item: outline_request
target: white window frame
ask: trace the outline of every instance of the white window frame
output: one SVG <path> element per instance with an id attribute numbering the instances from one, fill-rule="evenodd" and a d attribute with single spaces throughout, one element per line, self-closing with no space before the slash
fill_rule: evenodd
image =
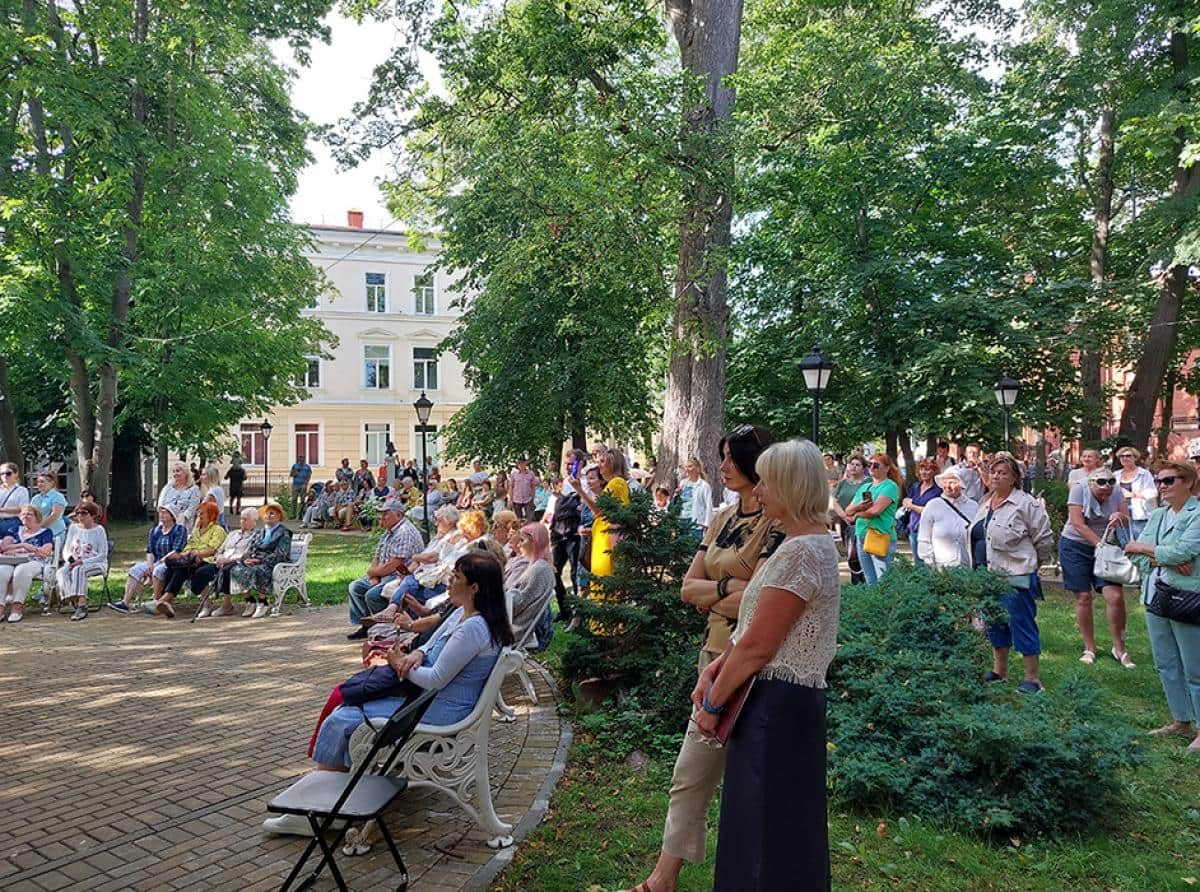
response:
<path id="1" fill-rule="evenodd" d="M 363 272 L 364 296 L 364 312 L 376 315 L 388 313 L 390 284 L 388 272 L 368 271 Z M 371 308 L 372 289 L 382 288 L 382 307 L 377 304 L 376 309 Z M 383 277 L 382 285 L 368 283 L 367 276 L 379 275 Z"/>
<path id="2" fill-rule="evenodd" d="M 368 466 L 373 472 L 385 461 L 387 443 L 392 440 L 393 424 L 392 420 L 371 420 L 363 419 L 360 428 L 363 438 L 363 445 L 361 457 L 368 461 Z M 379 455 L 373 458 L 370 449 L 371 438 L 383 435 L 383 441 L 379 446 Z M 386 430 L 380 431 L 367 431 L 369 425 L 383 426 Z"/>
<path id="3" fill-rule="evenodd" d="M 318 461 L 314 462 L 306 455 L 307 463 L 315 468 L 323 464 L 325 442 L 323 421 L 317 420 L 313 421 L 293 422 L 291 426 L 290 453 L 291 452 L 289 465 L 295 463 L 299 454 L 296 449 L 296 437 L 300 433 L 310 436 L 315 433 L 317 440 L 317 451 Z M 316 426 L 316 431 L 298 432 L 297 427 L 302 424 Z"/>
<path id="4" fill-rule="evenodd" d="M 391 392 L 394 388 L 394 378 L 392 371 L 394 367 L 393 356 L 393 348 L 391 344 L 385 344 L 365 342 L 362 346 L 361 360 L 362 364 L 361 369 L 360 388 L 365 391 L 372 392 Z M 388 382 L 386 386 L 379 386 L 378 382 L 380 378 L 377 366 L 376 373 L 376 385 L 372 386 L 367 383 L 367 361 L 378 362 L 382 360 L 387 362 Z M 375 357 L 368 361 L 367 348 L 383 348 L 387 350 L 386 360 L 380 357 Z"/>
<path id="5" fill-rule="evenodd" d="M 321 389 L 323 380 L 323 361 L 319 355 L 306 355 L 304 358 L 306 363 L 306 367 L 302 377 L 302 386 L 311 390 Z M 310 376 L 313 362 L 316 364 L 316 384 L 312 383 Z"/>
<path id="6" fill-rule="evenodd" d="M 414 345 L 411 349 L 411 357 L 412 387 L 413 391 L 439 392 L 442 378 L 440 364 L 441 357 L 437 350 L 436 346 Z M 424 364 L 433 363 L 437 386 L 432 387 L 428 386 L 428 365 L 425 369 L 425 385 L 418 385 L 417 380 L 417 365 L 418 361 Z M 431 360 L 423 358 L 418 360 L 415 354 L 417 350 L 430 350 L 435 354 Z"/>
<path id="7" fill-rule="evenodd" d="M 432 316 L 437 314 L 438 297 L 437 292 L 437 274 L 431 270 L 425 273 L 421 273 L 414 276 L 412 294 L 413 292 L 413 314 L 420 316 Z M 428 309 L 423 309 L 418 296 L 427 291 Z M 420 280 L 426 276 L 429 278 L 429 286 L 423 286 L 419 284 Z"/>
<path id="8" fill-rule="evenodd" d="M 441 426 L 432 422 L 426 426 L 427 432 L 427 445 L 432 466 L 440 466 L 441 451 L 440 440 Z M 419 474 L 422 468 L 421 441 L 421 434 L 422 426 L 418 423 L 411 426 L 411 453 L 410 457 L 414 459 Z"/>
<path id="9" fill-rule="evenodd" d="M 258 422 L 244 422 L 239 424 L 239 446 L 242 450 L 244 465 L 250 467 L 262 467 L 269 448 L 269 441 L 263 436 Z M 251 438 L 251 448 L 249 455 L 244 450 L 244 438 L 248 433 Z M 255 447 L 261 440 L 263 448 L 263 453 L 257 456 L 258 460 L 256 462 Z"/>

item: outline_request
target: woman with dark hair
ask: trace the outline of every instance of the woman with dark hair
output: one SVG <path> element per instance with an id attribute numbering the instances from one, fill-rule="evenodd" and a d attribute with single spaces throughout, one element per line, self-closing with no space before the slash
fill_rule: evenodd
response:
<path id="1" fill-rule="evenodd" d="M 902 503 L 907 512 L 907 526 L 914 564 L 924 564 L 924 560 L 919 552 L 918 541 L 921 516 L 927 503 L 942 495 L 942 490 L 935 480 L 935 476 L 940 473 L 938 463 L 929 459 L 923 459 L 917 463 L 917 474 L 918 480 L 909 487 L 907 496 Z"/>
<path id="2" fill-rule="evenodd" d="M 756 570 L 778 547 L 786 535 L 780 523 L 764 517 L 755 489 L 760 479 L 755 467 L 759 456 L 774 440 L 769 429 L 744 424 L 721 439 L 717 448 L 722 460 L 719 469 L 724 487 L 737 494 L 739 500 L 716 511 L 682 583 L 681 599 L 708 617 L 708 631 L 697 661 L 701 672 L 728 648 L 745 589 Z M 675 889 L 684 860 L 699 863 L 705 859 L 706 819 L 710 802 L 725 769 L 725 750 L 711 747 L 689 727 L 675 764 L 661 850 L 653 871 L 636 892 L 664 892 Z"/>
<path id="3" fill-rule="evenodd" d="M 587 487 L 581 485 L 578 477 L 571 477 L 570 482 L 594 515 L 591 542 L 591 559 L 588 571 L 592 577 L 604 577 L 612 574 L 612 549 L 615 543 L 610 523 L 599 508 L 597 501 Z M 617 449 L 608 448 L 599 453 L 598 468 L 604 483 L 602 494 L 610 495 L 624 506 L 631 501 L 624 453 Z"/>

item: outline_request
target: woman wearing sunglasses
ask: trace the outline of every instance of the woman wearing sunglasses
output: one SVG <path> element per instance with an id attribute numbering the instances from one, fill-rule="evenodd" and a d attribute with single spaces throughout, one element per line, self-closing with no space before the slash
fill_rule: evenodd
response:
<path id="1" fill-rule="evenodd" d="M 1200 502 L 1190 492 L 1198 477 L 1192 465 L 1181 462 L 1162 462 L 1154 477 L 1162 506 L 1153 513 L 1139 539 L 1127 545 L 1125 550 L 1142 571 L 1142 602 L 1149 608 L 1158 585 L 1171 586 L 1186 592 L 1200 592 Z M 1178 735 L 1192 737 L 1188 750 L 1200 753 L 1200 737 L 1196 723 L 1200 716 L 1200 625 L 1159 616 L 1148 609 L 1145 613 L 1155 668 L 1159 675 L 1172 717 L 1171 722 L 1150 732 L 1154 735 Z"/>
<path id="2" fill-rule="evenodd" d="M 855 522 L 856 548 L 868 586 L 876 584 L 893 563 L 896 547 L 896 512 L 899 505 L 902 481 L 898 470 L 887 454 L 877 453 L 871 457 L 868 467 L 870 478 L 859 489 L 845 514 Z M 887 540 L 886 553 L 880 554 L 878 548 L 868 548 L 868 531 L 873 531 Z"/>
<path id="3" fill-rule="evenodd" d="M 1096 549 L 1113 523 L 1128 523 L 1128 508 L 1113 471 L 1103 465 L 1091 471 L 1086 482 L 1077 484 L 1071 489 L 1068 499 L 1068 520 L 1063 528 L 1059 542 L 1059 555 L 1064 588 L 1075 595 L 1077 623 L 1084 642 L 1084 651 L 1080 661 L 1088 665 L 1094 664 L 1098 649 L 1095 637 L 1093 613 L 1093 591 L 1100 592 L 1105 600 L 1107 616 L 1112 638 L 1112 657 L 1128 669 L 1136 668 L 1125 648 L 1126 616 L 1123 585 L 1095 576 L 1093 570 Z"/>
<path id="4" fill-rule="evenodd" d="M 1147 469 L 1139 465 L 1141 454 L 1136 448 L 1125 446 L 1118 451 L 1117 456 L 1121 466 L 1116 475 L 1117 485 L 1124 496 L 1129 507 L 1133 538 L 1137 538 L 1145 527 L 1156 498 L 1154 475 Z"/>

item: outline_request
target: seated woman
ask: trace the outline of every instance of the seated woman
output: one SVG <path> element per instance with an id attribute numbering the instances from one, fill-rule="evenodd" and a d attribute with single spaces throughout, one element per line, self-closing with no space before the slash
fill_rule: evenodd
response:
<path id="1" fill-rule="evenodd" d="M 318 770 L 346 772 L 351 767 L 349 744 L 353 732 L 367 719 L 387 719 L 407 701 L 401 682 L 409 682 L 417 688 L 438 691 L 421 720 L 427 725 L 444 726 L 458 723 L 473 711 L 502 648 L 513 644 L 513 633 L 507 617 L 500 568 L 488 555 L 473 551 L 459 558 L 450 577 L 449 596 L 456 609 L 425 644 L 406 654 L 393 648 L 388 657 L 388 666 L 395 674 L 397 684 L 391 694 L 354 706 L 341 706 L 331 712 L 320 725 L 312 755 Z M 273 833 L 311 835 L 308 820 L 297 816 L 282 816 L 265 820 L 262 827 Z"/>
<path id="2" fill-rule="evenodd" d="M 515 533 L 518 556 L 524 559 L 524 567 L 510 587 L 507 582 L 512 576 L 506 571 L 506 587 L 512 598 L 512 622 L 515 639 L 519 643 L 524 641 L 530 629 L 537 626 L 537 642 L 530 642 L 542 649 L 548 644 L 552 618 L 549 605 L 555 589 L 553 567 L 550 561 L 549 534 L 544 525 L 535 522 L 527 524 Z M 510 565 L 519 558 L 514 557 Z"/>
<path id="3" fill-rule="evenodd" d="M 109 603 L 112 609 L 128 614 L 134 596 L 148 583 L 152 582 L 155 601 L 161 598 L 168 568 L 162 559 L 169 553 L 182 551 L 187 541 L 187 533 L 182 524 L 178 523 L 173 507 L 169 504 L 162 504 L 158 510 L 160 521 L 150 532 L 144 560 L 138 562 L 129 569 L 123 600 Z M 185 471 L 182 465 L 177 465 Z"/>
<path id="4" fill-rule="evenodd" d="M 181 551 L 169 553 L 163 560 L 168 569 L 162 596 L 146 612 L 148 616 L 159 612 L 170 618 L 174 617 L 175 611 L 172 603 L 186 581 L 215 554 L 228 535 L 217 522 L 219 515 L 217 505 L 211 501 L 204 501 L 198 507 L 196 526 Z"/>
<path id="5" fill-rule="evenodd" d="M 283 525 L 284 511 L 279 503 L 271 499 L 258 510 L 265 525 L 254 533 L 249 546 L 243 558 L 231 568 L 232 581 L 246 592 L 247 607 L 243 614 L 243 618 L 263 618 L 269 614 L 270 606 L 268 595 L 272 584 L 274 567 L 290 559 L 292 533 Z"/>
<path id="6" fill-rule="evenodd" d="M 100 514 L 99 508 L 94 501 L 84 501 L 82 497 L 72 516 L 73 522 L 68 529 L 62 551 L 63 563 L 56 574 L 60 595 L 64 599 L 74 604 L 76 608 L 72 616 L 73 622 L 87 618 L 87 577 L 95 575 L 101 575 L 107 571 L 108 549 L 107 531 L 96 521 Z"/>
<path id="7" fill-rule="evenodd" d="M 215 586 L 214 593 L 223 595 L 224 603 L 213 610 L 206 604 L 198 614 L 198 618 L 230 616 L 235 613 L 231 592 L 231 570 L 246 554 L 253 540 L 258 517 L 256 509 L 248 507 L 239 512 L 239 527 L 228 534 L 217 550 L 211 563 L 202 563 L 190 577 L 190 585 L 194 594 L 198 596 L 211 584 Z"/>
<path id="8" fill-rule="evenodd" d="M 324 527 L 325 522 L 331 518 L 336 494 L 336 489 L 332 481 L 328 481 L 314 499 L 312 504 L 306 507 L 302 519 L 301 528 L 318 527 Z"/>
<path id="9" fill-rule="evenodd" d="M 511 557 L 514 553 L 511 544 L 512 533 L 520 528 L 520 522 L 515 512 L 508 510 L 501 510 L 494 513 L 492 517 L 491 536 L 502 548 L 506 556 Z"/>
<path id="10" fill-rule="evenodd" d="M 23 604 L 34 579 L 41 577 L 46 581 L 53 570 L 54 536 L 51 530 L 43 525 L 43 516 L 41 510 L 30 503 L 22 507 L 18 516 L 20 524 L 15 534 L 0 540 L 0 554 L 27 558 L 23 564 L 0 564 L 0 593 L 3 597 L 3 606 L 0 610 L 0 622 L 4 621 L 4 610 L 8 610 L 7 622 L 18 623 L 23 617 Z"/>

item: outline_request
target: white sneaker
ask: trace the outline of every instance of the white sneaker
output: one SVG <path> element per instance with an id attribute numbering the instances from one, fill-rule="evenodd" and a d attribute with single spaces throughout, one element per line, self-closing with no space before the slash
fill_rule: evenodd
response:
<path id="1" fill-rule="evenodd" d="M 306 818 L 298 815 L 285 815 L 266 818 L 262 823 L 263 829 L 271 833 L 279 835 L 295 835 L 309 837 L 313 836 L 310 824 Z M 333 822 L 330 829 L 335 831 L 340 829 L 345 825 L 345 821 L 338 820 Z"/>
<path id="2" fill-rule="evenodd" d="M 207 604 L 202 607 L 197 616 L 198 619 L 202 619 L 207 618 L 212 615 L 212 609 Z"/>
<path id="3" fill-rule="evenodd" d="M 257 606 L 253 614 L 252 618 L 265 618 L 270 612 L 270 605 L 265 602 L 260 602 Z"/>
<path id="4" fill-rule="evenodd" d="M 246 606 L 242 613 L 242 618 L 252 618 L 257 608 L 257 604 L 253 601 L 247 601 Z"/>
<path id="5" fill-rule="evenodd" d="M 233 615 L 235 611 L 231 609 L 228 609 L 222 604 L 211 611 L 211 616 L 215 618 Z"/>

